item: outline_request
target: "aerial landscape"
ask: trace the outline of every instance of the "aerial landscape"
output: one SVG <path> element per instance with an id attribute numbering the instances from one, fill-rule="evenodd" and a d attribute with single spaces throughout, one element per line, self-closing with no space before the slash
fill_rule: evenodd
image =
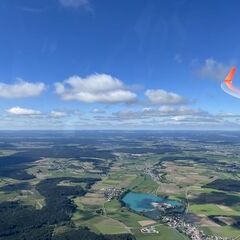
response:
<path id="1" fill-rule="evenodd" d="M 1 214 L 0 229 L 0 239 L 134 239 L 147 240 L 156 239 L 235 239 L 240 236 L 240 212 L 239 147 L 240 133 L 216 132 L 170 132 L 138 131 L 120 132 L 116 131 L 78 132 L 23 132 L 1 132 L 0 143 L 1 150 L 0 162 L 1 166 L 0 193 L 0 210 Z"/>
<path id="2" fill-rule="evenodd" d="M 240 66 L 240 39 L 239 25 L 240 0 L 38 0 L 0 0 L 0 240 L 240 240 Z"/>

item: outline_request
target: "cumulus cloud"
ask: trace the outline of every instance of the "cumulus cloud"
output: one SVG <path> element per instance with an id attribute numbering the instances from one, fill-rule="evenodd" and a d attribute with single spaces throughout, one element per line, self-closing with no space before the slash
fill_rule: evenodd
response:
<path id="1" fill-rule="evenodd" d="M 118 80 L 118 79 L 106 74 L 94 74 L 83 78 L 76 75 L 71 77 L 63 82 L 55 83 L 56 93 L 64 100 L 76 100 L 88 103 L 92 103 L 96 102 L 109 104 L 120 103 L 130 103 L 136 101 L 136 94 L 126 88 L 122 81 Z"/>
<path id="2" fill-rule="evenodd" d="M 60 4 L 64 6 L 65 7 L 74 7 L 72 8 L 87 7 L 89 5 L 89 1 L 87 0 L 59 0 Z"/>
<path id="3" fill-rule="evenodd" d="M 67 115 L 67 113 L 66 112 L 58 111 L 51 111 L 50 116 L 54 118 L 60 118 L 68 116 Z"/>
<path id="4" fill-rule="evenodd" d="M 25 108 L 23 108 L 16 106 L 17 107 L 13 107 L 7 110 L 8 113 L 12 115 L 24 116 L 39 115 L 41 114 L 41 112 L 37 110 Z"/>
<path id="5" fill-rule="evenodd" d="M 18 82 L 17 82 L 13 84 L 8 84 L 0 82 L 0 97 L 5 98 L 22 98 L 39 96 L 45 89 L 45 84 L 43 83 L 32 83 L 19 79 Z"/>
<path id="6" fill-rule="evenodd" d="M 186 104 L 187 102 L 187 100 L 183 97 L 177 94 L 172 92 L 168 92 L 164 90 L 160 89 L 155 89 L 157 90 L 152 89 L 148 89 L 150 90 L 145 91 L 145 95 L 149 100 L 152 104 L 158 104 L 169 105 L 173 105 Z"/>
<path id="7" fill-rule="evenodd" d="M 217 61 L 212 58 L 209 58 L 205 60 L 204 64 L 197 72 L 197 73 L 201 78 L 215 80 L 222 81 L 226 75 L 230 67 L 230 66 L 227 65 Z"/>

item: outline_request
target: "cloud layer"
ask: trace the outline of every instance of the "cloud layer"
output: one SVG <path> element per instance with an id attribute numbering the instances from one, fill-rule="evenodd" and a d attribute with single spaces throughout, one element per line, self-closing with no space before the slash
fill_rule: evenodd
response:
<path id="1" fill-rule="evenodd" d="M 136 119 L 155 118 L 169 117 L 184 116 L 204 116 L 208 115 L 207 113 L 201 110 L 183 107 L 175 107 L 163 106 L 159 108 L 144 108 L 140 110 L 136 111 L 128 110 L 119 111 L 112 114 L 119 119 L 123 120 L 132 119 Z"/>
<path id="2" fill-rule="evenodd" d="M 71 77 L 63 82 L 55 83 L 56 93 L 64 100 L 76 100 L 88 103 L 92 103 L 96 102 L 109 104 L 120 103 L 130 103 L 136 101 L 136 94 L 127 89 L 123 82 L 115 78 L 110 75 L 104 74 L 94 74 L 84 78 L 76 75 Z"/>
<path id="3" fill-rule="evenodd" d="M 0 123 L 5 124 L 11 128 L 22 129 L 34 129 L 206 129 L 224 129 L 228 128 L 235 129 L 239 129 L 240 125 L 240 115 L 231 113 L 222 113 L 212 114 L 203 110 L 180 106 L 171 106 L 151 107 L 136 109 L 122 109 L 118 111 L 110 112 L 103 112 L 99 114 L 101 110 L 89 112 L 87 111 L 78 112 L 73 110 L 68 112 L 60 111 L 41 112 L 37 110 L 17 106 L 6 110 L 7 114 L 2 114 L 0 117 Z M 0 125 L 1 130 L 4 125 Z"/>

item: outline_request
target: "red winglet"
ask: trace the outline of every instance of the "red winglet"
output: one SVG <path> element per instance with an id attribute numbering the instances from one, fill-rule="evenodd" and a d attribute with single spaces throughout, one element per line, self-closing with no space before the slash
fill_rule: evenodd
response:
<path id="1" fill-rule="evenodd" d="M 236 71 L 236 67 L 232 67 L 229 72 L 224 81 L 230 83 L 228 82 L 232 82 L 234 75 Z"/>

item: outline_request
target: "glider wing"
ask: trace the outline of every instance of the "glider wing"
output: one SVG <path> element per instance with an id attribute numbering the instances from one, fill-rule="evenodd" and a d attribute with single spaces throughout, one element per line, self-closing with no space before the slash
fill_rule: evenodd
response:
<path id="1" fill-rule="evenodd" d="M 235 87 L 232 82 L 233 82 L 233 78 L 235 74 L 236 70 L 236 67 L 232 67 L 229 72 L 224 81 L 222 82 L 221 87 L 223 91 L 231 95 L 232 96 L 239 98 L 240 98 L 240 89 Z"/>

